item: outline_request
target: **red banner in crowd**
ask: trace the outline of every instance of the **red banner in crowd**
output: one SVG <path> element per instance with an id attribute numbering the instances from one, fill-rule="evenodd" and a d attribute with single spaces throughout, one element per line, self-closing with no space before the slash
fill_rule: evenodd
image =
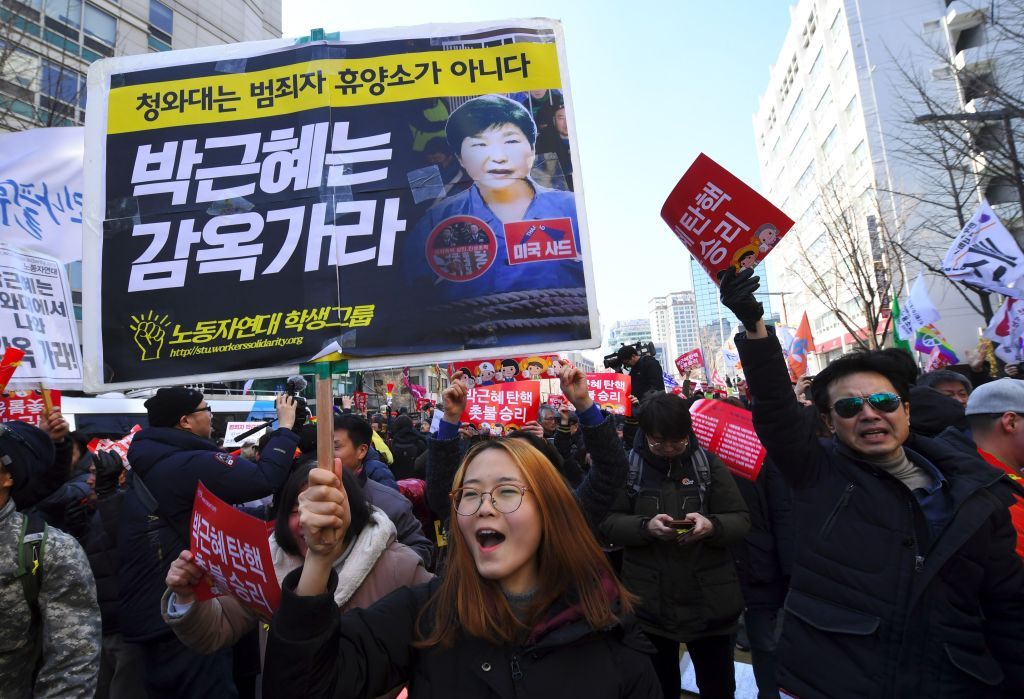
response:
<path id="1" fill-rule="evenodd" d="M 357 392 L 359 391 L 353 393 L 353 403 L 354 407 L 357 412 L 364 413 L 367 411 L 368 399 L 368 393 L 364 392 Z"/>
<path id="2" fill-rule="evenodd" d="M 0 399 L 0 422 L 4 422 L 17 420 L 39 427 L 47 407 L 43 390 L 30 390 L 26 391 L 14 391 L 3 393 Z M 46 389 L 52 405 L 59 408 L 61 403 L 61 394 L 59 390 L 53 389 Z"/>
<path id="3" fill-rule="evenodd" d="M 528 357 L 508 357 L 501 359 L 492 359 L 476 361 L 466 361 L 448 365 L 449 377 L 457 371 L 461 371 L 469 377 L 471 386 L 476 385 L 486 386 L 523 380 L 537 380 L 545 378 L 559 378 L 562 368 L 567 362 L 556 355 L 537 355 Z"/>
<path id="4" fill-rule="evenodd" d="M 723 461 L 733 474 L 751 480 L 756 480 L 766 455 L 766 451 L 755 433 L 750 412 L 719 400 L 702 399 L 695 402 L 690 410 L 693 424 L 693 430 L 697 437 L 701 447 L 717 456 Z"/>
<path id="5" fill-rule="evenodd" d="M 201 482 L 197 487 L 192 516 L 190 549 L 195 558 L 195 562 L 209 577 L 196 587 L 196 598 L 203 600 L 227 594 L 233 595 L 264 619 L 270 619 L 280 602 L 281 591 L 273 566 L 269 545 L 267 523 L 240 511 L 215 496 Z"/>
<path id="6" fill-rule="evenodd" d="M 568 406 L 570 410 L 575 410 L 574 406 L 568 401 L 564 395 L 560 394 L 550 394 L 547 399 L 546 403 L 557 411 L 564 404 Z"/>
<path id="7" fill-rule="evenodd" d="M 486 422 L 491 425 L 500 424 L 506 428 L 510 426 L 520 428 L 527 422 L 537 420 L 540 401 L 540 385 L 538 381 L 519 381 L 488 386 L 475 386 L 468 391 L 466 408 L 460 420 L 478 426 Z"/>
<path id="8" fill-rule="evenodd" d="M 687 371 L 696 368 L 704 369 L 704 361 L 701 349 L 697 348 L 689 351 L 681 355 L 675 360 L 675 364 L 681 375 L 685 375 Z"/>
<path id="9" fill-rule="evenodd" d="M 593 373 L 587 375 L 588 385 L 592 399 L 598 404 L 601 409 L 611 413 L 628 416 L 632 416 L 632 405 L 630 400 L 631 382 L 630 376 L 616 373 Z"/>
<path id="10" fill-rule="evenodd" d="M 719 273 L 730 266 L 740 270 L 758 265 L 793 226 L 793 221 L 767 200 L 702 152 L 676 185 L 662 207 L 661 216 L 717 285 Z"/>
<path id="11" fill-rule="evenodd" d="M 135 424 L 126 436 L 118 440 L 102 439 L 95 438 L 90 441 L 87 446 L 90 452 L 95 453 L 99 451 L 111 451 L 115 452 L 119 455 L 126 466 L 130 467 L 127 457 L 127 453 L 135 434 L 142 429 L 140 425 Z"/>

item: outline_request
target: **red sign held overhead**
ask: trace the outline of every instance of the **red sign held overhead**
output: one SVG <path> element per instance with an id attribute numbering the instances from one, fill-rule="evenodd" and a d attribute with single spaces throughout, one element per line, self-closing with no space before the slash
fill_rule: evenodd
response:
<path id="1" fill-rule="evenodd" d="M 540 401 L 540 381 L 518 381 L 487 386 L 478 386 L 468 390 L 466 410 L 461 417 L 462 421 L 478 426 L 485 422 L 491 425 L 497 423 L 507 427 L 521 428 L 526 422 L 537 420 Z"/>
<path id="2" fill-rule="evenodd" d="M 632 416 L 632 405 L 630 400 L 631 380 L 629 375 L 614 373 L 594 373 L 586 375 L 591 396 L 601 409 L 611 413 Z"/>
<path id="3" fill-rule="evenodd" d="M 204 580 L 196 589 L 197 599 L 204 600 L 227 594 L 233 595 L 263 619 L 270 619 L 280 602 L 281 590 L 274 571 L 268 539 L 267 523 L 243 513 L 215 496 L 201 482 L 197 487 L 192 516 L 190 549 L 195 558 L 195 563 L 213 580 Z"/>
<path id="4" fill-rule="evenodd" d="M 690 409 L 694 431 L 702 448 L 716 455 L 723 461 L 733 474 L 751 480 L 756 480 L 765 458 L 766 451 L 755 433 L 750 412 L 719 400 L 702 399 L 695 402 Z"/>
<path id="5" fill-rule="evenodd" d="M 793 221 L 770 202 L 707 156 L 701 153 L 683 176 L 664 203 L 661 216 L 717 285 L 719 273 L 732 266 L 739 270 L 757 266 L 793 226 Z"/>
<path id="6" fill-rule="evenodd" d="M 367 411 L 368 393 L 357 391 L 353 393 L 353 405 L 356 411 L 360 413 L 364 413 Z"/>
<path id="7" fill-rule="evenodd" d="M 701 349 L 697 348 L 689 351 L 681 355 L 675 360 L 675 364 L 681 375 L 685 375 L 687 371 L 696 368 L 704 368 L 704 361 Z"/>

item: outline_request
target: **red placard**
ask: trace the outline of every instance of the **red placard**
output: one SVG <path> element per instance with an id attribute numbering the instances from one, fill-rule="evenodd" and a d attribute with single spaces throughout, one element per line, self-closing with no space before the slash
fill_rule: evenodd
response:
<path id="1" fill-rule="evenodd" d="M 662 207 L 661 216 L 717 285 L 719 273 L 731 265 L 740 270 L 758 265 L 793 226 L 793 221 L 770 202 L 707 156 L 701 153 L 676 185 Z"/>
<path id="2" fill-rule="evenodd" d="M 508 261 L 510 265 L 558 260 L 575 259 L 578 253 L 576 249 L 571 219 L 567 218 L 544 220 L 534 220 L 505 223 L 504 228 Z"/>
<path id="3" fill-rule="evenodd" d="M 130 431 L 129 434 L 119 440 L 101 439 L 94 439 L 89 442 L 87 446 L 90 452 L 95 453 L 98 451 L 112 451 L 117 453 L 121 458 L 125 465 L 130 467 L 127 457 L 127 452 L 136 433 L 142 429 L 140 425 L 135 424 Z"/>
<path id="4" fill-rule="evenodd" d="M 354 407 L 357 412 L 364 413 L 367 411 L 368 393 L 364 392 L 357 392 L 359 391 L 353 393 L 353 403 Z"/>
<path id="5" fill-rule="evenodd" d="M 197 564 L 209 577 L 196 587 L 196 598 L 203 600 L 227 594 L 233 595 L 264 619 L 270 619 L 280 602 L 281 590 L 273 567 L 268 538 L 268 524 L 254 517 L 245 514 L 215 496 L 201 482 L 197 487 L 192 516 L 190 549 Z"/>
<path id="6" fill-rule="evenodd" d="M 4 422 L 17 420 L 31 424 L 38 427 L 46 409 L 46 399 L 41 390 L 28 390 L 3 393 L 0 399 L 0 422 Z M 61 401 L 61 394 L 59 390 L 51 389 L 46 389 L 51 397 L 52 405 L 59 408 Z"/>
<path id="7" fill-rule="evenodd" d="M 631 382 L 630 376 L 616 373 L 587 373 L 588 385 L 591 397 L 600 408 L 611 413 L 631 416 L 632 405 L 630 400 Z"/>
<path id="8" fill-rule="evenodd" d="M 689 351 L 681 355 L 675 360 L 675 364 L 681 375 L 685 375 L 688 370 L 696 368 L 704 368 L 704 361 L 701 349 L 697 348 Z"/>
<path id="9" fill-rule="evenodd" d="M 550 394 L 547 399 L 546 403 L 557 411 L 563 404 L 567 405 L 569 409 L 574 411 L 575 407 L 568 401 L 564 395 L 560 394 Z"/>
<path id="10" fill-rule="evenodd" d="M 751 480 L 756 480 L 765 458 L 766 451 L 755 433 L 750 412 L 719 400 L 702 399 L 695 402 L 690 409 L 694 431 L 701 446 L 721 459 L 734 475 Z"/>
<path id="11" fill-rule="evenodd" d="M 462 421 L 478 426 L 484 423 L 494 424 L 499 423 L 505 427 L 513 426 L 520 429 L 526 422 L 537 420 L 540 401 L 540 383 L 536 381 L 519 381 L 488 386 L 476 386 L 468 391 L 466 408 L 461 418 Z"/>
<path id="12" fill-rule="evenodd" d="M 566 361 L 557 355 L 535 355 L 527 357 L 511 357 L 473 361 L 464 361 L 448 365 L 449 377 L 459 370 L 468 375 L 470 387 L 475 385 L 486 386 L 523 380 L 537 380 L 543 378 L 558 378 Z"/>
<path id="13" fill-rule="evenodd" d="M 14 347 L 8 347 L 0 359 L 0 393 L 4 390 L 12 377 L 14 372 L 20 365 L 21 360 L 24 358 L 25 352 Z"/>

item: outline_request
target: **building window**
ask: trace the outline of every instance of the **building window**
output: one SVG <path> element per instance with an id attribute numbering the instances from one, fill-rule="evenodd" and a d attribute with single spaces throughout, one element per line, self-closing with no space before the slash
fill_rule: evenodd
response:
<path id="1" fill-rule="evenodd" d="M 985 190 L 985 196 L 990 204 L 1000 204 L 1017 203 L 1019 200 L 1018 191 L 1012 179 L 1004 176 L 999 176 L 991 179 Z"/>
<path id="2" fill-rule="evenodd" d="M 823 153 L 827 158 L 831 156 L 831 154 L 835 147 L 838 136 L 838 127 L 833 127 L 826 138 L 823 142 L 821 148 Z"/>
<path id="3" fill-rule="evenodd" d="M 150 33 L 166 43 L 170 43 L 173 32 L 173 12 L 169 7 L 158 0 L 150 0 L 149 25 Z"/>
<path id="4" fill-rule="evenodd" d="M 825 90 L 815 108 L 815 113 L 817 117 L 821 117 L 823 110 L 829 109 L 833 103 L 831 89 L 829 85 Z"/>
<path id="5" fill-rule="evenodd" d="M 866 165 L 867 156 L 866 147 L 866 142 L 862 139 L 852 152 L 853 160 L 853 164 L 856 169 Z"/>
<path id="6" fill-rule="evenodd" d="M 856 115 L 858 104 L 858 99 L 856 95 L 854 95 L 844 110 L 844 117 L 848 126 L 852 126 L 856 117 Z"/>
<path id="7" fill-rule="evenodd" d="M 84 15 L 84 31 L 87 37 L 91 37 L 108 46 L 113 47 L 116 41 L 117 21 L 115 17 L 91 5 L 86 4 Z"/>
<path id="8" fill-rule="evenodd" d="M 45 7 L 45 13 L 48 18 L 72 27 L 77 30 L 81 27 L 82 8 L 82 4 L 81 0 L 47 0 Z M 52 22 L 48 21 L 46 25 L 50 26 Z"/>

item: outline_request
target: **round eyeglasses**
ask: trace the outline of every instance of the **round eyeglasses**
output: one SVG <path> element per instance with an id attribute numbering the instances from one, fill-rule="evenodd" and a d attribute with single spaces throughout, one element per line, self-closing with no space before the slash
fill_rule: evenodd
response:
<path id="1" fill-rule="evenodd" d="M 526 486 L 509 484 L 504 484 L 489 491 L 482 491 L 476 488 L 468 487 L 459 488 L 451 491 L 450 496 L 458 515 L 471 516 L 476 514 L 480 509 L 484 501 L 484 496 L 489 496 L 494 509 L 504 514 L 509 514 L 516 511 L 521 505 L 525 494 L 530 489 Z"/>

